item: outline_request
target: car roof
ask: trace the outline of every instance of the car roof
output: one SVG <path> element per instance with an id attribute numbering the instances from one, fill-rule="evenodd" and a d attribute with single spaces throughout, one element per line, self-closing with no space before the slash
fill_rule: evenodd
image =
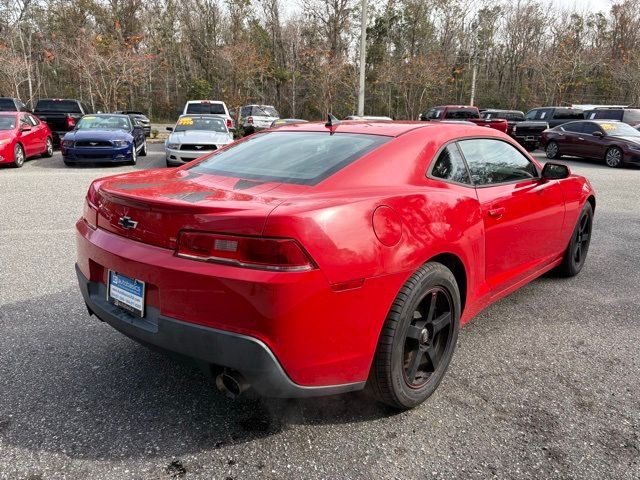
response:
<path id="1" fill-rule="evenodd" d="M 213 118 L 217 118 L 223 120 L 225 120 L 223 114 L 205 114 L 195 113 L 193 114 L 182 114 L 178 117 L 180 118 L 187 117 L 198 117 Z"/>
<path id="2" fill-rule="evenodd" d="M 189 100 L 188 99 L 187 104 L 192 103 L 217 103 L 224 104 L 224 102 L 220 100 L 211 100 L 204 99 L 200 100 Z"/>
<path id="3" fill-rule="evenodd" d="M 363 121 L 342 121 L 331 128 L 332 133 L 347 133 L 377 135 L 396 137 L 418 129 L 432 130 L 439 133 L 452 134 L 460 133 L 461 135 L 474 134 L 481 136 L 495 133 L 484 127 L 478 126 L 470 122 L 458 123 L 406 121 Z M 322 122 L 309 122 L 305 123 L 285 124 L 277 128 L 277 132 L 284 132 L 288 131 L 295 132 L 329 132 L 330 128 Z"/>

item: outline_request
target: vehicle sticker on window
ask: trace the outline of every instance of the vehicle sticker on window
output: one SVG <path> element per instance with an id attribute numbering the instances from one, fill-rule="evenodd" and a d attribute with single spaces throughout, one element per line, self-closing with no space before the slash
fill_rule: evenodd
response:
<path id="1" fill-rule="evenodd" d="M 179 125 L 193 125 L 194 122 L 192 118 L 188 117 L 183 118 L 179 119 L 178 124 Z"/>
<path id="2" fill-rule="evenodd" d="M 605 130 L 615 130 L 616 128 L 616 126 L 611 124 L 605 123 L 607 124 L 601 124 L 601 127 Z"/>
<path id="3" fill-rule="evenodd" d="M 85 118 L 83 119 L 90 120 L 94 120 L 97 118 L 94 116 L 86 116 L 82 118 Z"/>

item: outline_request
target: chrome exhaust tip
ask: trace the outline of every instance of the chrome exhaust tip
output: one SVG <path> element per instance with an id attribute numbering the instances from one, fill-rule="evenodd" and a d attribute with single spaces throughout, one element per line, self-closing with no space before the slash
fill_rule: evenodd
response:
<path id="1" fill-rule="evenodd" d="M 250 388 L 250 386 L 239 372 L 233 371 L 227 371 L 225 370 L 216 377 L 216 386 L 220 392 L 224 393 L 228 397 L 232 399 L 236 399 L 244 392 Z"/>

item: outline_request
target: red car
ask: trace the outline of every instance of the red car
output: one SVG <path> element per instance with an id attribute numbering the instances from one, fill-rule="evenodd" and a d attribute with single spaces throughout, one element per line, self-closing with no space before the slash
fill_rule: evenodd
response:
<path id="1" fill-rule="evenodd" d="M 29 113 L 19 112 L 0 112 L 0 164 L 11 164 L 16 167 L 22 167 L 26 159 L 39 155 L 50 158 L 53 154 L 53 145 L 51 132 L 46 124 L 42 122 L 35 116 Z"/>
<path id="2" fill-rule="evenodd" d="M 491 129 L 462 124 L 329 122 L 288 125 L 253 135 L 176 169 L 134 172 L 95 180 L 88 190 L 83 215 L 77 222 L 77 277 L 88 311 L 139 342 L 192 357 L 210 366 L 221 389 L 235 395 L 250 386 L 268 396 L 299 397 L 348 392 L 368 386 L 378 399 L 399 408 L 415 407 L 436 389 L 452 357 L 459 328 L 484 308 L 552 268 L 569 277 L 581 271 L 589 246 L 595 199 L 590 183 L 561 164 L 547 163 L 544 169 L 510 137 Z"/>

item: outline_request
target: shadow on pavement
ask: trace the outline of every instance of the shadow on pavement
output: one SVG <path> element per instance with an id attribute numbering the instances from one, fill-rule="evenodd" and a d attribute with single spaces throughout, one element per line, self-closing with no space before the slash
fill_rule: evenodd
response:
<path id="1" fill-rule="evenodd" d="M 44 450 L 68 455 L 74 458 L 103 459 L 151 457 L 158 455 L 181 455 L 250 441 L 282 432 L 297 424 L 335 424 L 369 421 L 392 415 L 393 411 L 375 403 L 362 393 L 307 400 L 285 400 L 258 398 L 231 400 L 215 391 L 198 369 L 176 362 L 135 343 L 86 313 L 81 296 L 74 288 L 59 293 L 2 306 L 0 310 L 0 328 L 3 332 L 0 342 L 0 437 L 4 443 L 36 451 Z"/>

